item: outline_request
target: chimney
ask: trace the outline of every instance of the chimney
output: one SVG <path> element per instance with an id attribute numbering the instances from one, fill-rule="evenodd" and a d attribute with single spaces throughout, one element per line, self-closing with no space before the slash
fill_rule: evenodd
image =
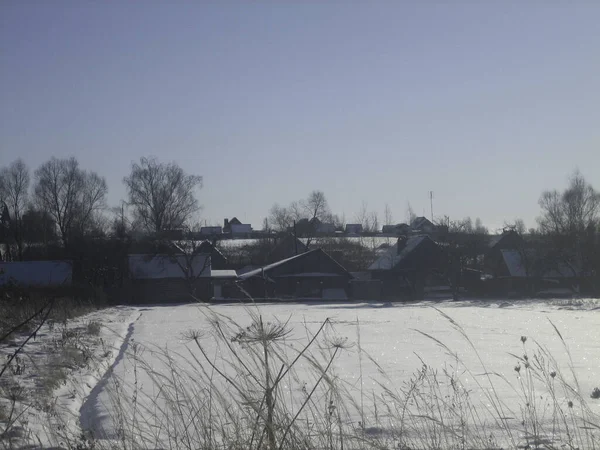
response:
<path id="1" fill-rule="evenodd" d="M 399 236 L 397 242 L 397 254 L 399 255 L 406 246 L 407 242 L 407 237 L 405 236 Z"/>
<path id="2" fill-rule="evenodd" d="M 225 218 L 224 220 L 224 224 L 223 228 L 225 229 L 228 228 L 229 223 L 229 219 Z"/>

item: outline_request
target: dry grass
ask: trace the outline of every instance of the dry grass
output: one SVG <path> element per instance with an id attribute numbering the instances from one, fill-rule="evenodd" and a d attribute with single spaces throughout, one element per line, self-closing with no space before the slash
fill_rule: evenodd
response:
<path id="1" fill-rule="evenodd" d="M 423 361 L 421 368 L 403 386 L 394 386 L 381 369 L 379 382 L 380 390 L 377 394 L 348 386 L 335 374 L 337 357 L 351 347 L 358 351 L 359 364 L 378 364 L 358 346 L 336 337 L 331 322 L 325 321 L 314 335 L 306 328 L 303 343 L 291 338 L 293 332 L 285 322 L 266 323 L 255 310 L 248 309 L 249 324 L 238 324 L 206 308 L 210 329 L 185 333 L 190 343 L 189 354 L 181 355 L 162 349 L 150 349 L 135 345 L 129 358 L 135 362 L 131 379 L 114 379 L 111 392 L 113 424 L 104 434 L 101 429 L 92 440 L 97 447 L 110 446 L 126 449 L 148 448 L 207 449 L 486 449 L 513 448 L 546 449 L 600 449 L 600 419 L 591 412 L 587 403 L 589 395 L 581 395 L 573 365 L 561 369 L 553 356 L 544 347 L 525 337 L 516 343 L 514 379 L 488 372 L 480 357 L 481 367 L 467 368 L 455 352 L 434 336 L 422 333 L 448 353 L 447 365 L 438 370 Z M 474 353 L 478 351 L 460 325 L 444 313 L 440 312 Z M 161 389 L 149 391 L 139 387 L 139 377 L 143 372 Z M 508 404 L 501 394 L 507 386 L 519 395 L 519 405 Z M 483 401 L 464 386 L 464 376 L 475 381 Z M 309 374 L 298 369 L 299 362 L 310 368 Z M 555 329 L 569 355 L 569 350 L 559 331 Z M 360 327 L 358 323 L 356 344 L 360 344 Z"/>
<path id="2" fill-rule="evenodd" d="M 385 372 L 360 345 L 360 322 L 356 328 L 356 343 L 339 338 L 332 322 L 326 320 L 312 333 L 308 326 L 294 331 L 286 321 L 264 321 L 258 309 L 248 308 L 247 323 L 238 323 L 207 307 L 201 307 L 206 317 L 207 329 L 188 331 L 181 336 L 188 341 L 187 353 L 181 355 L 164 348 L 149 348 L 133 343 L 126 357 L 133 364 L 127 377 L 122 379 L 113 374 L 107 390 L 110 396 L 110 423 L 106 430 L 89 430 L 73 435 L 61 430 L 56 431 L 66 448 L 91 449 L 254 449 L 258 450 L 301 449 L 400 449 L 409 450 L 426 449 L 487 450 L 504 448 L 551 449 L 600 449 L 600 419 L 588 408 L 594 393 L 582 393 L 569 349 L 559 329 L 550 322 L 570 362 L 561 367 L 546 347 L 525 336 L 515 342 L 513 376 L 506 377 L 488 370 L 476 347 L 459 323 L 439 310 L 440 315 L 455 331 L 479 362 L 479 367 L 468 367 L 455 351 L 435 336 L 416 330 L 446 352 L 445 366 L 433 366 L 427 360 L 403 385 L 395 385 Z M 100 323 L 90 322 L 78 330 L 57 322 L 62 328 L 54 346 L 53 364 L 41 378 L 50 403 L 52 392 L 63 383 L 71 370 L 88 364 L 91 353 L 86 347 L 84 337 L 100 333 Z M 350 386 L 337 376 L 337 361 L 341 353 L 356 352 L 361 382 L 359 386 Z M 362 390 L 363 365 L 374 365 L 379 374 L 377 392 Z M 15 411 L 9 402 L 1 413 L 0 421 L 15 423 Z M 19 387 L 3 390 L 14 406 L 18 402 Z M 518 403 L 508 403 L 502 394 L 508 388 L 519 398 Z M 475 383 L 477 395 L 466 387 L 465 378 Z"/>

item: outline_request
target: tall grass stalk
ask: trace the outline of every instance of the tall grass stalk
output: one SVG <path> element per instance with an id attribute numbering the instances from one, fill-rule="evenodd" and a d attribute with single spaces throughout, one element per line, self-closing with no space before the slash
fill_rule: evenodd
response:
<path id="1" fill-rule="evenodd" d="M 431 333 L 415 330 L 450 356 L 440 365 L 421 359 L 421 367 L 399 386 L 373 356 L 368 354 L 360 343 L 360 321 L 356 320 L 356 339 L 360 386 L 350 383 L 337 373 L 339 357 L 350 352 L 354 344 L 336 335 L 333 321 L 328 319 L 311 331 L 305 323 L 304 338 L 285 321 L 266 321 L 257 307 L 247 308 L 247 323 L 239 323 L 203 306 L 207 328 L 186 332 L 187 352 L 181 354 L 169 349 L 133 347 L 129 356 L 133 364 L 132 378 L 114 380 L 110 406 L 106 405 L 113 418 L 108 430 L 96 430 L 95 448 L 115 446 L 126 449 L 246 449 L 255 450 L 312 449 L 343 450 L 366 449 L 426 449 L 487 450 L 504 448 L 557 449 L 599 449 L 600 419 L 593 414 L 581 392 L 567 345 L 557 328 L 552 324 L 569 356 L 570 366 L 564 373 L 549 349 L 525 337 L 516 343 L 514 378 L 487 370 L 483 357 L 460 324 L 443 312 L 438 312 L 466 342 L 466 352 L 473 352 L 481 367 L 468 367 L 461 355 Z M 372 365 L 376 368 L 375 389 L 363 389 L 363 365 Z M 518 404 L 511 403 L 502 395 L 508 389 L 518 397 Z M 468 388 L 465 378 L 475 381 L 475 393 Z M 141 384 L 140 379 L 148 379 L 151 383 Z"/>

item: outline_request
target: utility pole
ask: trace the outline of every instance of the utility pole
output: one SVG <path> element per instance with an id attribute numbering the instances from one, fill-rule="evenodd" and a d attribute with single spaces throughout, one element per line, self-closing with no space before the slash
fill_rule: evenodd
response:
<path id="1" fill-rule="evenodd" d="M 429 191 L 430 200 L 431 214 L 431 219 L 432 223 L 434 222 L 433 207 L 433 191 Z"/>

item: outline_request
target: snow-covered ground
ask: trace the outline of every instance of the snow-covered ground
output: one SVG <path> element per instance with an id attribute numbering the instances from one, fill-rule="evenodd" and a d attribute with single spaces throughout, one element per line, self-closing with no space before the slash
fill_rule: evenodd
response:
<path id="1" fill-rule="evenodd" d="M 34 339 L 30 340 L 2 378 L 1 383 L 5 389 L 18 388 L 20 394 L 12 417 L 18 417 L 5 439 L 0 441 L 0 449 L 6 444 L 10 448 L 46 448 L 64 445 L 64 438 L 71 440 L 80 435 L 80 410 L 85 400 L 119 355 L 115 351 L 126 338 L 128 326 L 139 314 L 138 308 L 114 307 L 96 311 L 63 324 L 57 323 L 45 323 Z M 0 357 L 3 362 L 27 336 L 14 336 L 14 342 L 0 348 Z M 92 334 L 87 331 L 90 324 L 100 324 L 99 329 Z M 50 393 L 47 386 L 57 384 Z M 60 353 L 68 351 L 68 356 Z"/>
<path id="2" fill-rule="evenodd" d="M 372 303 L 324 304 L 266 304 L 254 306 L 226 305 L 211 306 L 212 310 L 233 319 L 242 326 L 250 324 L 248 308 L 258 310 L 265 321 L 276 319 L 289 322 L 288 326 L 295 331 L 290 340 L 305 338 L 306 326 L 314 333 L 327 317 L 333 322 L 335 333 L 341 337 L 347 337 L 349 343 L 357 343 L 359 331 L 361 349 L 372 357 L 376 364 L 363 357 L 361 363 L 356 345 L 343 351 L 334 367 L 335 373 L 359 395 L 362 374 L 362 393 L 369 398 L 382 392 L 381 382 L 392 388 L 401 386 L 425 363 L 436 369 L 449 369 L 454 360 L 430 338 L 418 331 L 428 334 L 438 339 L 458 354 L 464 365 L 474 373 L 495 372 L 517 385 L 516 360 L 509 353 L 521 355 L 525 352 L 521 336 L 528 337 L 527 347 L 531 352 L 534 340 L 547 348 L 568 376 L 569 358 L 561 341 L 550 322 L 558 328 L 569 348 L 583 397 L 588 397 L 594 388 L 600 385 L 600 312 L 593 301 L 574 306 L 569 302 L 518 302 L 492 301 L 480 302 L 458 302 L 422 303 L 409 305 Z M 114 426 L 114 392 L 111 388 L 111 376 L 116 380 L 133 379 L 134 365 L 130 350 L 132 343 L 147 349 L 167 348 L 171 354 L 188 355 L 189 340 L 183 336 L 187 330 L 208 329 L 206 306 L 192 305 L 150 306 L 139 308 L 139 319 L 131 323 L 117 363 L 109 374 L 93 392 L 82 408 L 82 425 L 100 435 L 115 437 L 111 430 Z M 499 397 L 518 411 L 519 392 L 498 381 Z M 452 325 L 434 306 L 460 324 L 478 351 L 479 357 Z M 466 389 L 474 391 L 485 402 L 483 394 L 468 373 L 460 377 Z M 147 390 L 158 389 L 151 379 L 138 371 L 135 383 Z M 159 358 L 153 360 L 152 350 L 143 355 L 153 368 L 161 365 Z M 209 354 L 217 351 L 209 336 L 203 339 Z M 589 400 L 596 413 L 600 413 L 600 400 Z M 380 371 L 386 373 L 387 381 L 382 377 Z"/>
<path id="3" fill-rule="evenodd" d="M 57 393 L 61 406 L 72 413 L 70 427 L 79 420 L 82 427 L 103 438 L 116 438 L 115 387 L 127 380 L 145 392 L 156 392 L 160 387 L 135 364 L 133 354 L 141 355 L 145 363 L 159 371 L 163 363 L 156 350 L 165 349 L 185 360 L 193 344 L 183 335 L 190 330 L 209 330 L 208 309 L 230 318 L 242 326 L 250 325 L 249 309 L 260 313 L 265 321 L 286 320 L 293 333 L 287 338 L 290 342 L 306 340 L 306 328 L 314 333 L 326 319 L 331 319 L 336 336 L 348 338 L 349 348 L 344 349 L 334 364 L 334 372 L 357 396 L 361 391 L 367 399 L 381 394 L 383 385 L 393 389 L 403 386 L 424 363 L 435 369 L 450 369 L 455 361 L 429 335 L 437 339 L 457 354 L 462 362 L 461 367 L 471 369 L 471 374 L 461 370 L 461 383 L 484 403 L 486 399 L 473 376 L 487 371 L 496 373 L 517 385 L 516 360 L 510 353 L 518 355 L 532 351 L 537 343 L 545 347 L 556 359 L 566 376 L 570 376 L 568 355 L 551 322 L 557 327 L 569 348 L 574 368 L 579 380 L 581 393 L 595 413 L 600 414 L 600 400 L 589 399 L 592 390 L 600 385 L 600 303 L 594 300 L 578 301 L 533 301 L 513 302 L 488 300 L 455 302 L 447 301 L 404 304 L 366 303 L 264 304 L 260 305 L 219 304 L 208 307 L 196 304 L 113 308 L 97 312 L 79 321 L 99 320 L 105 324 L 102 333 L 104 347 L 111 346 L 114 351 L 102 363 L 75 375 Z M 518 411 L 519 392 L 499 381 L 495 386 L 504 402 Z M 458 330 L 441 313 L 446 314 L 462 327 L 478 352 L 473 350 Z M 209 334 L 202 339 L 208 354 L 216 354 L 218 348 Z M 307 363 L 301 361 L 300 372 L 311 369 Z M 359 336 L 363 355 L 359 358 L 357 343 Z M 528 338 L 524 348 L 522 335 Z"/>

